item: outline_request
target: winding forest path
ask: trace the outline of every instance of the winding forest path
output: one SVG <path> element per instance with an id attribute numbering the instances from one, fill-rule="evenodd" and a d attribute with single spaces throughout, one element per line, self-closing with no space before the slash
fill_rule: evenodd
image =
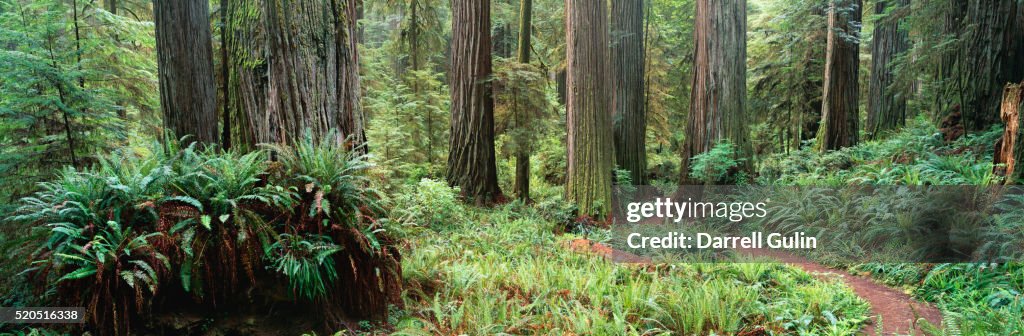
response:
<path id="1" fill-rule="evenodd" d="M 803 257 L 779 251 L 763 249 L 759 250 L 743 250 L 742 253 L 754 256 L 771 258 L 801 269 L 822 280 L 828 280 L 837 278 L 851 288 L 860 297 L 870 304 L 871 320 L 869 325 L 865 326 L 864 333 L 868 335 L 924 335 L 918 322 L 921 318 L 936 326 L 941 326 L 942 314 L 933 304 L 920 301 L 897 289 L 878 283 L 867 277 L 853 275 L 846 271 L 835 269 L 809 260 Z M 882 324 L 876 324 L 880 318 Z"/>
<path id="2" fill-rule="evenodd" d="M 941 326 L 942 314 L 933 304 L 920 301 L 897 289 L 876 282 L 866 277 L 858 276 L 817 263 L 803 257 L 779 251 L 760 249 L 762 250 L 741 250 L 737 252 L 745 255 L 775 259 L 787 264 L 801 269 L 824 281 L 836 279 L 843 282 L 870 305 L 870 321 L 863 331 L 866 335 L 924 335 L 918 320 L 923 319 L 936 326 Z M 651 263 L 650 258 L 639 256 L 585 239 L 576 239 L 570 242 L 570 248 L 577 251 L 586 250 L 603 256 L 611 261 L 625 263 Z M 881 324 L 877 324 L 880 318 Z"/>

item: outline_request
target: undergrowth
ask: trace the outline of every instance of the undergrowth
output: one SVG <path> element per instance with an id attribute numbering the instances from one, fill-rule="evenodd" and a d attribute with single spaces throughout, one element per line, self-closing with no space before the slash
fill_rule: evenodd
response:
<path id="1" fill-rule="evenodd" d="M 86 330 L 115 335 L 137 333 L 142 321 L 166 309 L 167 302 L 216 309 L 232 309 L 233 303 L 281 297 L 288 301 L 303 303 L 324 326 L 336 327 L 343 317 L 383 317 L 400 292 L 398 255 L 393 240 L 384 233 L 386 223 L 382 199 L 367 176 L 370 166 L 364 157 L 327 141 L 319 142 L 307 136 L 292 147 L 277 146 L 246 154 L 188 146 L 180 148 L 170 140 L 147 149 L 123 148 L 84 170 L 65 169 L 54 181 L 41 183 L 37 194 L 22 199 L 16 212 L 5 220 L 10 225 L 24 225 L 43 237 L 25 274 L 36 287 L 24 289 L 41 298 L 40 305 L 85 307 Z M 270 150 L 279 160 L 271 164 L 267 159 Z"/>
<path id="2" fill-rule="evenodd" d="M 774 333 L 793 334 L 846 335 L 857 332 L 865 320 L 867 304 L 838 282 L 822 282 L 795 268 L 772 263 L 642 265 L 614 264 L 600 256 L 571 251 L 568 246 L 574 235 L 555 233 L 561 223 L 547 219 L 563 216 L 544 213 L 549 207 L 527 207 L 513 203 L 497 209 L 467 209 L 463 221 L 449 221 L 418 232 L 409 238 L 409 246 L 403 252 L 403 276 L 407 284 L 404 315 L 390 319 L 396 335 L 473 334 L 586 334 L 609 335 Z"/>
<path id="3" fill-rule="evenodd" d="M 949 214 L 942 209 L 928 208 L 939 203 L 920 198 L 927 195 L 914 191 L 924 189 L 891 189 L 900 190 L 883 197 L 854 192 L 838 195 L 790 193 L 810 198 L 796 199 L 781 193 L 773 195 L 773 200 L 786 205 L 784 209 L 773 209 L 777 215 L 765 221 L 766 225 L 782 231 L 817 230 L 831 238 L 826 240 L 849 243 L 835 249 L 838 253 L 817 255 L 826 263 L 848 267 L 854 272 L 872 276 L 890 285 L 903 287 L 917 297 L 935 303 L 943 312 L 943 325 L 927 328 L 930 333 L 960 335 L 1007 335 L 1024 333 L 1024 294 L 1024 268 L 1019 262 L 999 263 L 857 263 L 856 258 L 864 245 L 882 238 L 892 241 L 879 249 L 904 260 L 921 251 L 921 226 L 913 225 L 923 218 L 892 216 L 893 213 L 915 213 L 942 217 L 954 225 L 981 228 L 972 239 L 983 241 L 1019 241 L 1024 215 L 1020 196 L 1009 195 L 1000 203 L 988 205 L 997 209 L 997 214 L 989 216 L 973 216 L 965 211 Z M 760 163 L 758 181 L 761 185 L 822 187 L 897 185 L 916 186 L 953 185 L 994 186 L 1001 183 L 1001 177 L 994 173 L 992 161 L 993 146 L 1003 131 L 998 128 L 966 136 L 951 142 L 945 142 L 939 130 L 929 122 L 919 118 L 906 128 L 884 140 L 868 142 L 842 150 L 820 154 L 810 149 L 769 157 Z M 1016 260 L 1022 255 L 1020 246 L 979 244 L 985 251 Z M 951 233 L 949 237 L 969 237 L 964 233 Z M 861 226 L 860 231 L 852 231 L 851 226 Z M 852 190 L 846 188 L 822 190 Z"/>

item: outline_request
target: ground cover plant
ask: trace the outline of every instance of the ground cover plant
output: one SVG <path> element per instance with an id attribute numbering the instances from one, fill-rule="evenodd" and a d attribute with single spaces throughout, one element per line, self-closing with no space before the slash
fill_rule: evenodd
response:
<path id="1" fill-rule="evenodd" d="M 323 321 L 332 321 L 344 315 L 370 318 L 384 316 L 400 290 L 398 254 L 381 225 L 380 198 L 365 175 L 370 166 L 361 155 L 309 137 L 294 147 L 274 147 L 280 159 L 273 167 L 266 161 L 267 150 L 245 154 L 198 148 L 194 143 L 180 149 L 170 141 L 140 150 L 125 149 L 103 158 L 90 170 L 65 169 L 55 181 L 40 184 L 41 191 L 23 199 L 15 213 L 5 220 L 10 225 L 26 225 L 43 232 L 44 242 L 31 256 L 31 267 L 23 272 L 37 285 L 31 291 L 42 294 L 39 303 L 84 307 L 89 330 L 105 334 L 127 334 L 147 328 L 147 318 L 182 301 L 213 307 L 258 299 L 273 301 L 275 295 L 311 305 Z M 357 295 L 348 292 L 350 288 L 365 288 Z M 341 307 L 331 301 L 345 302 Z"/>
<path id="2" fill-rule="evenodd" d="M 913 125 L 885 140 L 869 142 L 837 152 L 822 155 L 808 151 L 797 152 L 794 156 L 779 156 L 765 161 L 761 168 L 760 178 L 783 185 L 929 185 L 948 184 L 985 186 L 1000 183 L 999 177 L 993 175 L 992 144 L 1002 133 L 1002 129 L 994 129 L 976 136 L 972 135 L 952 141 L 944 141 L 940 130 L 926 121 L 918 119 Z M 823 261 L 907 290 L 917 297 L 937 304 L 944 312 L 943 324 L 932 329 L 931 333 L 977 335 L 1021 333 L 1020 323 L 1024 270 L 1019 262 L 979 263 L 927 264 L 905 263 L 856 263 L 856 244 L 851 244 L 851 249 L 838 251 L 840 255 L 818 255 Z M 845 225 L 851 221 L 833 217 L 831 222 L 809 223 L 794 218 L 769 218 L 777 228 L 788 231 L 811 227 L 845 239 L 870 240 L 870 235 L 852 234 Z M 1021 207 L 1007 203 L 1006 211 L 997 216 L 980 219 L 990 222 L 988 235 L 1007 237 L 1020 234 Z M 910 237 L 920 233 L 900 224 L 901 218 L 882 217 L 866 221 L 881 234 L 888 237 L 903 236 L 905 242 L 914 241 Z M 904 197 L 861 203 L 863 204 L 922 206 L 928 202 Z M 844 216 L 864 218 L 867 213 L 886 215 L 865 207 L 844 212 Z M 912 246 L 891 247 L 891 253 L 913 254 Z M 816 209 L 814 202 L 828 202 L 823 199 L 792 199 Z M 823 204 L 818 209 L 831 207 Z M 987 237 L 996 242 L 996 237 Z"/>

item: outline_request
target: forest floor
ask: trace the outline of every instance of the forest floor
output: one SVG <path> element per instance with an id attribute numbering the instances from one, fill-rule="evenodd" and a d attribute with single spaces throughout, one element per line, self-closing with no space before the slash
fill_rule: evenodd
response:
<path id="1" fill-rule="evenodd" d="M 869 303 L 872 324 L 865 326 L 865 332 L 869 335 L 924 335 L 919 320 L 923 319 L 934 326 L 940 326 L 942 321 L 942 313 L 933 304 L 920 301 L 897 289 L 877 282 L 868 277 L 853 275 L 846 271 L 833 268 L 811 261 L 801 256 L 778 251 L 759 250 L 749 252 L 756 256 L 775 259 L 803 270 L 824 281 L 835 278 L 841 281 L 851 288 L 861 298 Z"/>
<path id="2" fill-rule="evenodd" d="M 758 250 L 742 250 L 738 253 L 760 258 L 770 258 L 802 270 L 825 282 L 838 281 L 849 287 L 861 298 L 870 304 L 870 322 L 864 327 L 863 332 L 868 335 L 921 335 L 925 334 L 918 322 L 922 319 L 935 326 L 941 326 L 942 314 L 933 304 L 920 301 L 897 289 L 876 282 L 868 277 L 853 275 L 846 271 L 836 269 L 812 261 L 804 257 L 779 251 L 760 249 Z M 651 258 L 639 256 L 585 239 L 577 239 L 570 242 L 570 247 L 575 251 L 586 250 L 603 256 L 611 261 L 622 263 L 651 263 Z"/>

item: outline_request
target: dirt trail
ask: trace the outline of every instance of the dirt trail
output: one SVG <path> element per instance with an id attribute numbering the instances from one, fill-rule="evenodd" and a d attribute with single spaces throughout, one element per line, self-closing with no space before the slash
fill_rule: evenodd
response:
<path id="1" fill-rule="evenodd" d="M 923 335 L 918 320 L 923 319 L 936 326 L 941 325 L 942 317 L 941 312 L 932 304 L 919 301 L 901 291 L 876 282 L 866 277 L 852 275 L 846 271 L 838 270 L 813 262 L 803 257 L 779 251 L 769 250 L 742 250 L 738 253 L 752 256 L 772 258 L 801 269 L 822 280 L 828 281 L 837 278 L 852 288 L 857 295 L 869 303 L 871 318 L 869 323 L 862 332 L 868 335 Z M 601 255 L 614 262 L 629 263 L 651 263 L 650 258 L 639 256 L 585 239 L 575 239 L 568 244 L 571 249 L 577 251 L 587 251 Z M 876 324 L 881 316 L 881 325 Z"/>
<path id="2" fill-rule="evenodd" d="M 923 335 L 918 320 L 923 319 L 936 326 L 940 326 L 942 319 L 941 312 L 932 304 L 920 301 L 897 289 L 878 283 L 867 277 L 853 275 L 845 271 L 834 269 L 811 261 L 803 257 L 775 250 L 744 250 L 739 253 L 756 256 L 772 258 L 802 269 L 820 279 L 825 280 L 836 277 L 852 288 L 855 293 L 870 304 L 871 318 L 871 324 L 865 327 L 864 332 L 868 335 Z M 881 325 L 875 324 L 881 316 Z"/>

